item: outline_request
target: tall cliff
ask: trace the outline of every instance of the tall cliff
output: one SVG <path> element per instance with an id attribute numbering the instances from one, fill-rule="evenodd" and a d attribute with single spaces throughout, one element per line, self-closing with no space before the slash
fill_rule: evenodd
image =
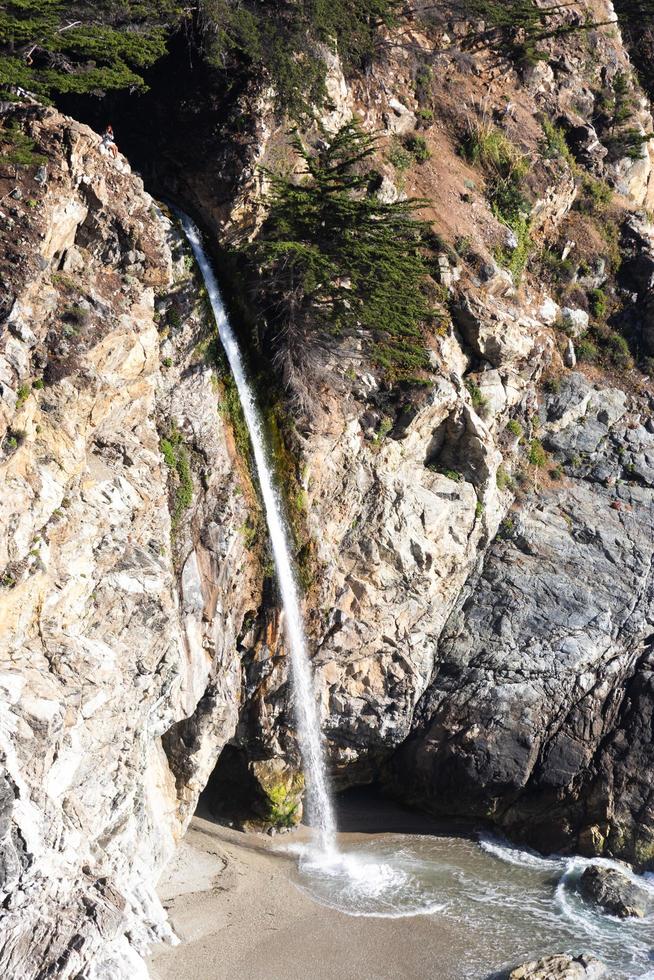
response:
<path id="1" fill-rule="evenodd" d="M 325 347 L 311 384 L 312 412 L 300 412 L 279 381 L 279 346 L 262 319 L 242 335 L 258 377 L 294 528 L 330 763 L 337 786 L 378 781 L 407 801 L 445 815 L 485 818 L 539 847 L 621 856 L 645 868 L 654 860 L 652 593 L 654 450 L 651 314 L 654 249 L 651 117 L 608 4 L 566 7 L 559 28 L 540 40 L 543 57 L 526 61 L 499 47 L 489 26 L 459 14 L 383 28 L 383 53 L 365 73 L 348 71 L 326 51 L 328 101 L 304 127 L 305 139 L 319 147 L 355 114 L 367 130 L 381 132 L 370 193 L 387 202 L 415 194 L 435 231 L 433 280 L 439 315 L 425 336 L 431 370 L 416 380 L 389 381 L 359 333 Z M 2 105 L 2 134 L 33 157 L 4 168 L 0 182 L 2 333 L 0 340 L 1 528 L 0 815 L 1 964 L 12 977 L 135 977 L 144 971 L 139 954 L 168 928 L 153 887 L 207 784 L 210 806 L 235 802 L 265 824 L 297 814 L 299 761 L 275 588 L 239 410 L 196 272 L 172 216 L 149 196 L 123 156 L 105 154 L 92 128 L 20 98 Z M 195 212 L 215 243 L 217 267 L 245 324 L 254 316 L 233 244 L 258 234 L 269 200 L 266 172 L 298 169 L 298 156 L 268 86 L 251 84 L 220 99 L 190 84 L 178 103 L 169 102 L 171 73 L 163 69 L 125 115 L 125 136 L 153 186 Z M 529 215 L 528 235 L 500 209 L 487 138 L 510 162 Z M 148 107 L 160 100 L 154 127 L 168 142 L 148 159 Z M 600 27 L 580 30 L 588 13 Z M 80 116 L 98 114 L 80 99 Z"/>

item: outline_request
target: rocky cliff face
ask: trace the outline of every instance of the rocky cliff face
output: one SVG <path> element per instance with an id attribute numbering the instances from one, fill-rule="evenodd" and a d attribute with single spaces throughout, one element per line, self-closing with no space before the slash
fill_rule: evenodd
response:
<path id="1" fill-rule="evenodd" d="M 0 882 L 3 897 L 1 962 L 7 974 L 15 977 L 96 975 L 137 976 L 144 970 L 134 950 L 167 929 L 151 884 L 170 855 L 221 748 L 235 729 L 240 683 L 236 638 L 246 611 L 259 600 L 239 531 L 246 509 L 232 463 L 227 431 L 217 411 L 218 396 L 196 345 L 208 340 L 206 313 L 173 228 L 123 160 L 101 155 L 95 133 L 49 109 L 7 109 L 3 118 L 29 133 L 46 159 L 36 182 L 23 176 L 3 187 L 3 278 L 8 288 L 0 365 L 2 376 L 1 633 L 2 856 Z M 184 776 L 177 788 L 161 741 L 167 731 L 195 714 L 204 739 L 187 745 Z M 203 704 L 213 707 L 210 723 L 202 725 Z"/>
<path id="2" fill-rule="evenodd" d="M 444 244 L 438 267 L 450 317 L 429 339 L 434 379 L 420 390 L 389 390 L 360 347 L 334 353 L 315 384 L 315 413 L 286 432 L 285 456 L 299 500 L 289 501 L 305 545 L 306 611 L 331 766 L 338 786 L 380 779 L 404 799 L 447 815 L 485 817 L 538 846 L 617 855 L 651 867 L 653 852 L 651 592 L 654 451 L 651 382 L 617 344 L 613 363 L 584 361 L 583 336 L 602 293 L 623 329 L 649 344 L 654 231 L 643 208 L 654 200 L 649 150 L 621 157 L 602 122 L 600 93 L 630 62 L 615 29 L 551 38 L 548 63 L 520 69 L 470 41 L 479 26 L 454 19 L 429 35 L 418 27 L 365 77 L 346 80 L 335 57 L 327 80 L 331 104 L 321 123 L 331 132 L 354 112 L 388 139 L 378 161 L 382 193 L 424 195 Z M 152 888 L 220 758 L 210 789 L 217 806 L 240 779 L 243 795 L 269 823 L 268 792 L 284 787 L 290 809 L 301 787 L 285 656 L 256 497 L 230 381 L 216 356 L 202 289 L 174 226 L 123 159 L 103 155 L 94 131 L 47 108 L 3 105 L 2 124 L 28 134 L 45 160 L 0 182 L 3 296 L 0 346 L 1 528 L 0 797 L 2 965 L 12 977 L 139 976 L 144 943 L 167 930 Z M 533 252 L 545 258 L 518 281 L 498 260 L 517 248 L 487 202 L 484 176 L 460 155 L 457 138 L 473 115 L 492 119 L 531 159 Z M 214 233 L 235 237 L 255 228 L 263 203 L 255 164 L 292 159 L 265 92 L 253 103 L 248 158 L 218 197 L 206 171 L 209 149 L 178 186 Z M 432 157 L 407 168 L 390 149 L 418 125 Z M 557 119 L 568 135 L 567 153 L 544 148 L 543 119 Z M 646 100 L 633 88 L 633 118 L 644 134 L 652 128 Z M 612 210 L 593 213 L 599 191 L 593 179 L 613 186 Z M 416 77 L 416 53 L 432 72 L 429 104 Z M 597 20 L 613 16 L 605 4 L 592 4 Z"/>
<path id="3" fill-rule="evenodd" d="M 436 84 L 440 124 L 422 130 L 432 158 L 403 177 L 406 189 L 441 203 L 435 224 L 474 255 L 444 257 L 442 281 L 451 292 L 452 325 L 432 342 L 438 379 L 425 397 L 405 394 L 390 400 L 373 371 L 348 349 L 346 364 L 325 364 L 330 383 L 318 389 L 315 419 L 296 445 L 306 496 L 306 523 L 316 547 L 317 586 L 310 613 L 327 740 L 337 786 L 381 778 L 394 793 L 442 814 L 489 818 L 537 847 L 619 855 L 644 866 L 652 860 L 650 612 L 652 401 L 649 379 L 628 365 L 574 370 L 589 316 L 584 290 L 607 289 L 621 308 L 616 321 L 631 324 L 647 344 L 652 226 L 641 208 L 654 194 L 649 150 L 630 157 L 605 148 L 588 122 L 599 111 L 599 88 L 630 68 L 617 31 L 592 33 L 587 49 L 576 40 L 551 42 L 550 61 L 520 75 L 497 65 L 482 47 L 463 62 L 458 44 L 475 26 L 451 23 L 434 63 L 448 81 Z M 561 299 L 554 282 L 526 275 L 519 291 L 493 258 L 506 231 L 480 199 L 476 172 L 463 164 L 452 139 L 464 92 L 463 129 L 474 111 L 505 120 L 505 131 L 534 155 L 532 233 L 541 245 L 571 255 L 572 278 Z M 353 112 L 390 135 L 414 130 L 421 106 L 409 53 L 401 50 L 384 69 L 383 85 L 346 83 L 334 68 L 328 128 Z M 620 272 L 609 273 L 604 239 L 588 239 L 584 180 L 608 180 L 621 193 L 615 219 L 623 258 Z M 263 710 L 248 719 L 243 742 L 260 732 L 274 752 L 285 746 L 276 736 L 275 716 L 286 695 L 283 679 L 272 674 L 267 683 Z M 568 125 L 568 138 L 585 125 L 584 146 L 569 164 L 543 150 L 542 118 Z M 644 132 L 653 128 L 646 101 L 638 91 L 632 105 Z M 399 170 L 381 158 L 382 186 L 393 195 Z M 425 52 L 431 43 L 416 28 L 411 41 Z M 592 16 L 614 19 L 612 8 L 602 5 Z"/>

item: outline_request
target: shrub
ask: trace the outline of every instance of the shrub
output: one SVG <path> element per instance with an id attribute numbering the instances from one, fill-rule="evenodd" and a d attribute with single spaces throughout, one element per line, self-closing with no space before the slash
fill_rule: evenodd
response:
<path id="1" fill-rule="evenodd" d="M 11 165 L 14 170 L 14 177 L 17 173 L 18 169 L 23 168 L 35 167 L 45 162 L 46 157 L 36 152 L 36 143 L 30 136 L 26 134 L 16 122 L 12 122 L 0 130 L 0 142 L 2 163 Z M 2 78 L 2 70 L 0 66 L 0 83 Z"/>
<path id="2" fill-rule="evenodd" d="M 581 339 L 576 346 L 576 354 L 579 361 L 590 363 L 594 363 L 599 358 L 599 350 L 594 342 L 586 337 Z"/>
<path id="3" fill-rule="evenodd" d="M 530 464 L 538 468 L 542 468 L 547 465 L 548 457 L 541 443 L 538 439 L 534 439 L 530 442 L 528 456 L 528 460 Z"/>
<path id="4" fill-rule="evenodd" d="M 467 379 L 465 383 L 467 389 L 470 395 L 473 406 L 477 412 L 483 412 L 487 409 L 488 405 L 487 399 L 483 395 L 481 390 L 477 384 L 471 379 Z"/>
<path id="5" fill-rule="evenodd" d="M 617 366 L 625 369 L 629 369 L 633 367 L 633 360 L 628 343 L 625 337 L 616 333 L 612 333 L 607 342 L 607 347 L 609 351 L 611 359 Z"/>
<path id="6" fill-rule="evenodd" d="M 611 202 L 613 195 L 611 188 L 602 180 L 596 179 L 586 175 L 582 181 L 581 192 L 576 202 L 575 207 L 583 213 L 594 216 L 601 215 L 607 208 Z"/>
<path id="7" fill-rule="evenodd" d="M 17 392 L 17 396 L 16 407 L 19 408 L 22 406 L 29 396 L 31 390 L 29 384 L 23 383 L 18 387 Z"/>
<path id="8" fill-rule="evenodd" d="M 173 477 L 173 487 L 172 491 L 173 505 L 171 515 L 171 521 L 173 532 L 178 527 L 185 510 L 189 508 L 193 499 L 193 482 L 188 451 L 184 445 L 182 435 L 174 423 L 167 436 L 160 439 L 160 449 L 165 462 Z"/>
<path id="9" fill-rule="evenodd" d="M 513 435 L 518 438 L 521 438 L 523 434 L 523 428 L 519 421 L 515 419 L 511 419 L 507 424 L 507 430 Z"/>
<path id="10" fill-rule="evenodd" d="M 608 309 L 608 299 L 605 292 L 600 288 L 595 288 L 588 291 L 588 298 L 590 311 L 593 316 L 598 319 L 602 319 L 606 316 Z"/>
<path id="11" fill-rule="evenodd" d="M 424 137 L 416 134 L 411 134 L 405 138 L 404 145 L 409 152 L 413 156 L 417 163 L 422 163 L 426 161 L 430 158 L 431 154 Z"/>
<path id="12" fill-rule="evenodd" d="M 574 159 L 567 143 L 564 130 L 545 118 L 542 123 L 543 133 L 543 139 L 542 154 L 547 159 L 562 159 L 571 166 L 574 166 Z"/>
<path id="13" fill-rule="evenodd" d="M 513 489 L 513 481 L 503 465 L 498 468 L 496 475 L 496 482 L 498 489 L 502 490 L 507 489 Z"/>
<path id="14" fill-rule="evenodd" d="M 529 167 L 527 158 L 484 116 L 481 120 L 471 118 L 460 150 L 468 161 L 481 167 L 486 175 L 486 192 L 495 217 L 511 230 L 515 238 L 515 248 L 502 247 L 496 251 L 496 258 L 511 271 L 518 283 L 526 265 L 532 246 L 530 218 L 531 206 L 524 194 L 522 184 Z"/>
<path id="15" fill-rule="evenodd" d="M 395 139 L 392 144 L 388 154 L 388 160 L 396 170 L 401 171 L 408 169 L 411 165 L 414 159 L 412 155 L 399 140 Z"/>

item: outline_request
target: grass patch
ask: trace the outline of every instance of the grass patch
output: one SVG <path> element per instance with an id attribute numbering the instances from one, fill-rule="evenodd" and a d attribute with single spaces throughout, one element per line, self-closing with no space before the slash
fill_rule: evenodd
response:
<path id="1" fill-rule="evenodd" d="M 185 512 L 191 505 L 193 498 L 193 482 L 191 470 L 189 453 L 183 442 L 183 436 L 174 423 L 167 436 L 160 438 L 160 449 L 170 473 L 172 480 L 172 497 L 171 524 L 174 532 L 178 527 Z"/>

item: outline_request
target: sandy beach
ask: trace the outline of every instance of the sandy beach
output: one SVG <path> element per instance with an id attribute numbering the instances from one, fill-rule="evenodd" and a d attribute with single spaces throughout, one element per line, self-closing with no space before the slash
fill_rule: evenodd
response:
<path id="1" fill-rule="evenodd" d="M 376 980 L 425 977 L 453 980 L 461 975 L 456 968 L 456 948 L 462 940 L 453 923 L 427 916 L 393 919 L 352 917 L 318 904 L 293 884 L 295 857 L 279 852 L 286 843 L 303 838 L 304 831 L 274 839 L 237 832 L 197 815 L 174 861 L 161 880 L 159 891 L 181 944 L 154 948 L 150 962 L 151 975 L 158 980 L 305 980 L 349 980 L 354 977 Z"/>

